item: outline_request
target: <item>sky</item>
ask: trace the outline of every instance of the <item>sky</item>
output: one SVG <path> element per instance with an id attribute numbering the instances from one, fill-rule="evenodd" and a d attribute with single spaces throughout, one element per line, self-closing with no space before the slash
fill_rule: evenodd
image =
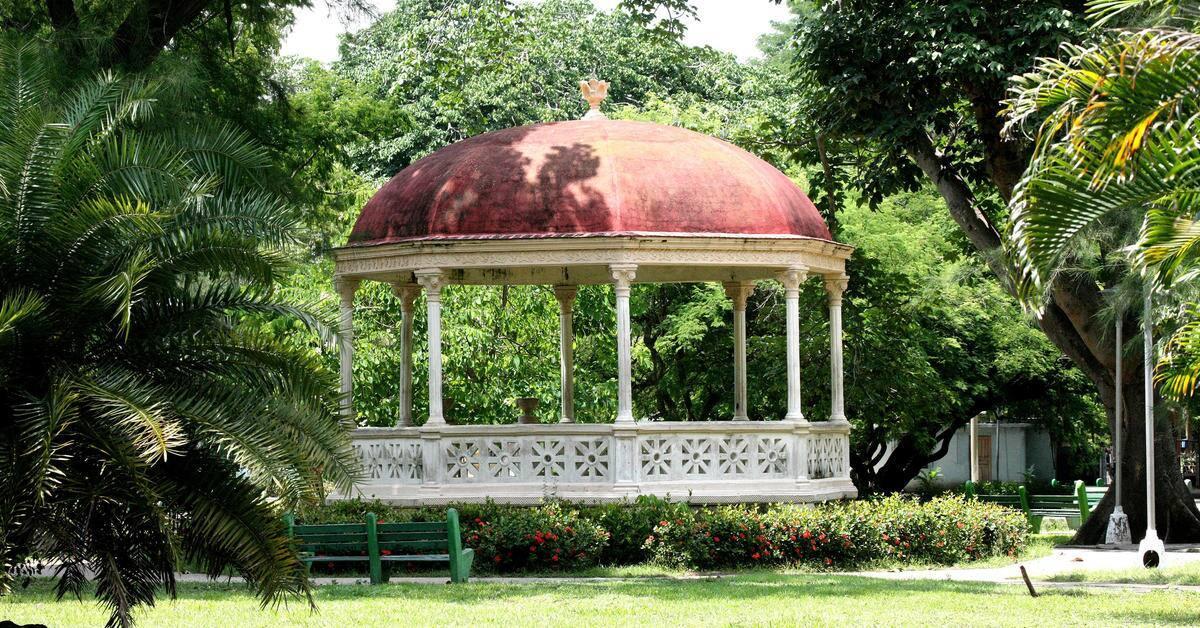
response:
<path id="1" fill-rule="evenodd" d="M 732 53 L 744 61 L 759 55 L 756 46 L 758 37 L 770 30 L 772 21 L 781 21 L 788 18 L 788 8 L 763 0 L 694 0 L 698 11 L 698 21 L 689 25 L 685 41 L 692 45 L 708 45 L 720 50 Z M 367 25 L 366 19 L 347 25 L 328 9 L 323 0 L 315 0 L 313 7 L 299 12 L 293 29 L 283 43 L 283 54 L 304 56 L 327 62 L 335 60 L 338 52 L 338 35 L 349 29 L 357 29 Z M 395 0 L 371 0 L 381 13 L 395 8 Z M 599 9 L 610 10 L 618 4 L 619 0 L 592 0 Z"/>

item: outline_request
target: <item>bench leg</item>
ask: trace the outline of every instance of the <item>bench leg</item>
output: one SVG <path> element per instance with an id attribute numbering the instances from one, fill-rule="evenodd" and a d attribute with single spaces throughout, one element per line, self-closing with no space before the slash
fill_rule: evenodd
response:
<path id="1" fill-rule="evenodd" d="M 1039 516 L 1029 516 L 1029 521 L 1033 534 L 1040 534 L 1042 527 L 1043 517 Z"/>
<path id="2" fill-rule="evenodd" d="M 456 576 L 452 574 L 452 582 L 459 583 L 468 583 L 470 570 L 473 563 L 474 551 L 470 548 L 465 548 L 457 559 L 458 565 Z"/>

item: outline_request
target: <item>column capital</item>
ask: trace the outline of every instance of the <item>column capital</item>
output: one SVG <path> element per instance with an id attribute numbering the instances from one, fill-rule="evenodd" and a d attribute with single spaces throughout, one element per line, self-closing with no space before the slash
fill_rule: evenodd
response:
<path id="1" fill-rule="evenodd" d="M 578 286 L 572 285 L 555 285 L 553 289 L 555 297 L 560 306 L 563 311 L 570 311 L 578 293 Z"/>
<path id="2" fill-rule="evenodd" d="M 408 313 L 412 311 L 415 301 L 421 290 L 420 285 L 410 283 L 393 282 L 391 286 L 393 293 L 400 301 L 402 313 Z"/>
<path id="3" fill-rule="evenodd" d="M 362 280 L 342 277 L 336 277 L 334 280 L 334 287 L 343 304 L 347 305 L 353 302 L 353 298 Z"/>
<path id="4" fill-rule="evenodd" d="M 628 289 L 636 276 L 637 264 L 610 264 L 609 269 L 617 288 Z"/>
<path id="5" fill-rule="evenodd" d="M 427 300 L 440 301 L 441 289 L 446 283 L 446 273 L 441 269 L 435 268 L 418 270 L 414 274 L 420 286 L 424 288 L 427 294 Z"/>
<path id="6" fill-rule="evenodd" d="M 741 282 L 728 282 L 722 283 L 727 297 L 733 302 L 735 310 L 745 310 L 748 298 L 751 296 L 755 289 L 755 282 L 747 281 Z"/>
<path id="7" fill-rule="evenodd" d="M 842 301 L 842 296 L 844 292 L 848 287 L 849 277 L 845 274 L 831 274 L 824 277 L 825 288 L 829 298 L 830 305 L 840 305 Z"/>
<path id="8" fill-rule="evenodd" d="M 790 293 L 798 293 L 800 286 L 808 277 L 808 268 L 800 265 L 790 267 L 779 273 L 778 278 L 783 285 L 786 291 Z"/>

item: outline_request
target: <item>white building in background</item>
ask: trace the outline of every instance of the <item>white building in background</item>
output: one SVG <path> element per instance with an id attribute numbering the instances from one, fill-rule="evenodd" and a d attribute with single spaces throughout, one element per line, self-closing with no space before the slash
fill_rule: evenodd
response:
<path id="1" fill-rule="evenodd" d="M 1049 434 L 1038 426 L 1028 423 L 1002 423 L 978 421 L 977 426 L 976 441 L 978 446 L 978 481 L 1008 481 L 1019 482 L 1025 480 L 1027 471 L 1035 478 L 1047 480 L 1054 478 L 1056 469 L 1054 451 Z M 938 470 L 936 482 L 941 485 L 958 485 L 971 479 L 970 425 L 957 431 L 952 438 L 946 454 L 943 458 L 928 465 L 926 471 Z"/>

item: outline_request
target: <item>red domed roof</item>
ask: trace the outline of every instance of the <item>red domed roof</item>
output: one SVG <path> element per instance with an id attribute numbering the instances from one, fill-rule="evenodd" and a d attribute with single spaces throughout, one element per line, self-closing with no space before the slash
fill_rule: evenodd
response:
<path id="1" fill-rule="evenodd" d="M 537 124 L 487 133 L 452 144 L 410 165 L 386 183 L 364 207 L 349 238 L 349 245 L 373 245 L 421 239 L 451 239 L 639 235 L 734 235 L 804 237 L 831 240 L 830 231 L 811 201 L 795 183 L 765 161 L 724 141 L 676 127 L 642 122 L 598 119 Z"/>

